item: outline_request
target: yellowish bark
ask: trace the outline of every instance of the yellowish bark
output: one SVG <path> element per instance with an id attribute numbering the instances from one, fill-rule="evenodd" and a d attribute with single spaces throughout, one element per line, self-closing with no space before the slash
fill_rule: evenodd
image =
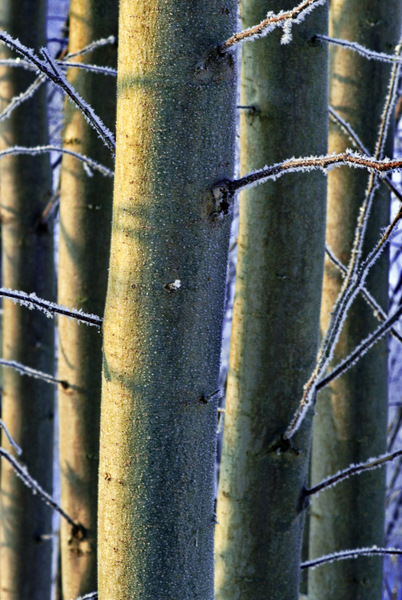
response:
<path id="1" fill-rule="evenodd" d="M 217 402 L 213 393 L 217 390 L 230 215 L 209 216 L 207 197 L 211 186 L 224 177 L 232 177 L 234 150 L 234 60 L 230 54 L 220 61 L 204 62 L 205 55 L 231 34 L 235 25 L 235 2 L 218 3 L 213 0 L 150 2 L 124 0 L 120 2 L 117 146 L 110 272 L 104 326 L 104 354 L 99 493 L 99 592 L 101 600 L 137 597 L 143 600 L 179 598 L 213 600 L 213 483 Z"/>
<path id="2" fill-rule="evenodd" d="M 314 428 L 312 460 L 312 484 L 354 463 L 362 462 L 385 451 L 387 414 L 387 353 L 386 340 L 378 344 L 350 370 L 318 395 Z M 311 510 L 310 553 L 312 558 L 342 549 L 383 545 L 385 481 L 385 471 L 377 470 L 351 478 L 313 498 Z M 391 67 L 375 61 L 369 61 L 356 53 L 334 46 L 330 52 L 330 105 L 351 125 L 370 152 L 374 153 Z M 357 42 L 373 50 L 392 54 L 399 37 L 402 13 L 401 3 L 396 0 L 385 3 L 374 0 L 331 0 L 330 35 Z M 327 241 L 333 251 L 346 267 L 349 263 L 357 220 L 367 185 L 368 174 L 352 169 L 335 169 L 328 176 L 328 210 Z M 309 599 L 343 600 L 347 598 L 374 600 L 381 598 L 382 562 L 379 558 L 361 558 L 326 565 L 309 573 Z M 349 354 L 377 325 L 370 308 L 359 297 L 351 310 L 335 353 L 334 364 Z M 389 221 L 389 192 L 383 187 L 375 194 L 363 255 L 377 243 L 381 230 Z M 325 268 L 321 322 L 322 331 L 326 331 L 331 309 L 342 286 L 342 275 L 328 260 Z M 385 252 L 368 281 L 368 287 L 383 308 L 387 308 L 388 266 Z M 341 152 L 352 144 L 336 123 L 330 122 L 329 152 Z"/>
<path id="3" fill-rule="evenodd" d="M 82 326 L 70 319 L 59 319 L 59 379 L 68 382 L 68 387 L 59 386 L 61 501 L 64 508 L 74 521 L 83 525 L 84 531 L 74 533 L 69 523 L 61 522 L 62 584 L 64 600 L 69 600 L 97 589 L 97 493 L 101 374 L 101 335 L 95 328 Z M 62 165 L 61 187 L 58 298 L 59 304 L 75 307 L 94 314 L 103 315 L 106 291 L 112 199 L 112 181 L 95 172 L 89 178 L 78 160 L 64 154 Z M 69 32 L 69 52 L 76 52 L 95 40 L 117 34 L 117 18 L 118 6 L 116 0 L 72 0 L 70 7 Z M 109 127 L 113 129 L 115 118 L 116 78 L 70 68 L 69 80 Z M 64 147 L 86 155 L 113 169 L 111 153 L 102 143 L 81 114 L 71 103 L 66 103 L 64 139 Z M 117 62 L 117 46 L 106 46 L 89 54 L 76 57 L 76 61 L 115 67 Z"/>
<path id="4" fill-rule="evenodd" d="M 53 266 L 53 240 L 52 223 L 42 221 L 42 213 L 50 198 L 51 188 L 51 175 L 49 155 L 33 157 L 10 157 L 0 161 L 0 191 L 2 238 L 2 274 L 4 286 L 35 293 L 39 296 L 52 299 L 54 293 Z M 24 485 L 8 463 L 1 466 L 0 540 L 0 600 L 50 600 L 52 538 L 52 514 L 50 509 Z M 52 491 L 54 389 L 48 383 L 26 377 L 10 369 L 3 369 L 2 418 L 23 451 L 20 460 L 47 491 Z M 34 314 L 25 307 L 17 306 L 10 301 L 4 301 L 2 355 L 5 359 L 14 360 L 50 374 L 54 369 L 54 323 L 41 313 Z M 47 143 L 47 120 L 46 89 L 43 85 L 33 98 L 14 112 L 11 118 L 0 124 L 0 149 L 16 145 L 35 146 Z M 28 46 L 37 48 L 45 44 L 45 0 L 1 0 L 0 5 L 0 26 Z M 22 92 L 32 83 L 35 75 L 21 69 L 2 67 L 0 82 L 0 110 L 4 109 L 13 96 Z M 1 59 L 11 54 L 1 46 Z M 2 445 L 11 450 L 6 438 L 2 434 Z"/>

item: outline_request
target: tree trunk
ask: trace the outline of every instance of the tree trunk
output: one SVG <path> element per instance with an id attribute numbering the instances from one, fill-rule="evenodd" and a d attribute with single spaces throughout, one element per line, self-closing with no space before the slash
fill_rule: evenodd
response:
<path id="1" fill-rule="evenodd" d="M 65 522 L 61 523 L 62 582 L 64 600 L 68 600 L 97 589 L 97 559 L 96 552 L 98 459 L 101 381 L 101 335 L 92 327 L 85 327 L 72 320 L 61 318 L 59 322 L 59 378 L 69 383 L 67 388 L 59 386 L 61 501 L 63 507 L 72 518 L 84 526 L 85 534 L 73 534 L 71 526 Z M 102 315 L 105 303 L 110 240 L 110 231 L 113 182 L 96 172 L 89 178 L 78 160 L 65 154 L 62 163 L 61 191 L 58 302 L 63 305 Z M 76 52 L 95 40 L 117 33 L 117 18 L 118 6 L 116 0 L 71 0 L 70 21 L 69 52 Z M 114 126 L 116 98 L 116 78 L 71 68 L 68 79 L 110 128 Z M 111 154 L 86 122 L 82 114 L 70 103 L 66 103 L 66 122 L 64 134 L 64 147 L 86 155 L 113 169 Z M 115 46 L 106 46 L 87 55 L 76 57 L 76 61 L 115 67 L 117 54 Z"/>
<path id="2" fill-rule="evenodd" d="M 51 175 L 49 155 L 33 157 L 12 157 L 0 160 L 3 286 L 23 290 L 50 299 L 54 296 L 53 263 L 53 239 L 52 224 L 41 220 L 42 212 L 50 198 L 51 188 Z M 45 600 L 50 598 L 52 540 L 52 511 L 21 482 L 7 462 L 1 467 L 0 561 L 1 581 L 0 600 Z M 47 491 L 52 489 L 54 389 L 48 383 L 22 376 L 12 369 L 5 369 L 3 375 L 2 418 L 16 441 L 24 450 L 20 460 Z M 7 300 L 4 304 L 3 335 L 3 358 L 14 360 L 51 374 L 54 369 L 54 323 L 41 313 L 36 314 Z M 47 119 L 46 88 L 44 84 L 32 99 L 18 108 L 9 119 L 1 123 L 1 149 L 15 145 L 35 146 L 47 143 Z M 41 0 L 1 0 L 0 5 L 0 27 L 21 40 L 28 46 L 38 48 L 45 44 L 46 2 Z M 26 89 L 36 75 L 19 68 L 2 68 L 0 90 L 2 110 L 13 97 Z M 10 55 L 3 45 L 1 49 L 2 58 Z M 9 444 L 3 434 L 2 445 L 9 449 Z"/>
<path id="3" fill-rule="evenodd" d="M 386 447 L 387 401 L 387 344 L 385 340 L 378 344 L 356 365 L 319 394 L 314 429 L 312 460 L 312 482 L 316 483 L 352 463 L 357 463 L 384 452 Z M 385 470 L 377 470 L 352 478 L 312 499 L 311 514 L 310 553 L 311 558 L 342 549 L 376 545 L 383 543 L 385 480 Z M 354 52 L 334 46 L 330 53 L 330 104 L 354 129 L 370 152 L 374 152 L 390 71 L 384 63 L 369 61 Z M 357 42 L 373 50 L 392 53 L 400 35 L 401 3 L 395 0 L 385 3 L 374 0 L 331 0 L 330 32 L 332 36 Z M 380 558 L 361 558 L 354 560 L 336 562 L 312 571 L 309 577 L 309 599 L 353 600 L 376 600 L 381 598 L 382 562 Z M 335 254 L 346 266 L 349 261 L 357 219 L 367 184 L 367 174 L 354 170 L 336 169 L 330 173 L 328 183 L 328 212 L 327 241 Z M 346 356 L 377 325 L 371 309 L 358 297 L 345 324 L 335 355 L 334 363 Z M 364 255 L 377 243 L 381 230 L 389 221 L 389 193 L 382 187 L 376 194 L 368 227 Z M 321 325 L 324 332 L 328 324 L 330 310 L 340 290 L 342 278 L 337 268 L 327 262 L 325 270 Z M 383 307 L 387 309 L 388 265 L 385 252 L 368 283 L 368 287 Z M 352 144 L 336 123 L 330 123 L 329 152 L 342 151 Z"/>
<path id="4" fill-rule="evenodd" d="M 233 32 L 236 20 L 236 2 L 218 3 L 214 0 L 120 1 L 116 170 L 110 270 L 104 326 L 104 353 L 99 494 L 99 599 L 125 600 L 130 597 L 152 600 L 184 599 L 213 600 L 214 468 L 219 364 L 230 217 L 214 205 L 210 187 L 223 178 L 233 176 L 234 150 L 235 63 L 231 53 L 217 59 L 208 53 Z"/>
<path id="5" fill-rule="evenodd" d="M 301 491 L 307 480 L 312 418 L 306 420 L 288 448 L 281 449 L 278 441 L 291 421 L 315 362 L 319 332 L 319 316 L 324 246 L 326 182 L 321 173 L 293 174 L 241 193 L 237 269 L 223 447 L 218 503 L 218 525 L 216 531 L 216 599 L 224 600 L 295 600 L 299 595 L 300 561 L 304 516 L 300 504 Z M 241 88 L 241 106 L 250 106 L 241 113 L 241 172 L 245 173 L 289 157 L 325 153 L 327 138 L 327 49 L 309 42 L 314 33 L 326 31 L 328 8 L 322 7 L 308 16 L 305 23 L 294 28 L 294 40 L 287 47 L 280 44 L 281 31 L 273 32 L 268 38 L 243 45 Z M 243 0 L 241 7 L 243 26 L 248 27 L 264 18 L 268 6 L 261 0 Z M 294 7 L 294 1 L 277 0 L 268 7 L 274 11 Z"/>

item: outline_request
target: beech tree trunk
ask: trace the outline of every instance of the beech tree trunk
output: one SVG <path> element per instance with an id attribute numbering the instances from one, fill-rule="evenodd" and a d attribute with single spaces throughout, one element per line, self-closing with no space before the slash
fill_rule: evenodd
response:
<path id="1" fill-rule="evenodd" d="M 59 378 L 69 383 L 67 387 L 59 386 L 61 501 L 64 510 L 85 528 L 85 533 L 79 532 L 75 535 L 69 523 L 61 522 L 62 586 L 64 599 L 69 600 L 97 589 L 97 492 L 100 414 L 102 337 L 95 328 L 83 326 L 72 320 L 61 318 L 59 322 Z M 96 172 L 90 178 L 76 158 L 64 154 L 62 163 L 60 216 L 58 303 L 102 316 L 106 296 L 107 274 L 109 256 L 113 181 Z M 72 0 L 70 7 L 69 34 L 69 52 L 76 52 L 93 41 L 117 34 L 117 21 L 118 5 L 116 0 Z M 114 128 L 116 97 L 116 78 L 71 68 L 68 79 L 109 127 Z M 113 169 L 112 157 L 83 116 L 70 102 L 65 104 L 64 148 L 84 154 Z M 109 45 L 74 59 L 80 62 L 116 67 L 117 59 L 116 46 Z"/>
<path id="2" fill-rule="evenodd" d="M 49 299 L 54 298 L 53 257 L 53 238 L 52 223 L 42 220 L 42 213 L 51 196 L 51 169 L 48 155 L 33 157 L 9 157 L 0 161 L 3 287 L 27 291 Z M 0 600 L 47 600 L 51 595 L 52 511 L 22 483 L 8 463 L 3 463 L 1 471 L 0 540 Z M 47 491 L 52 492 L 54 389 L 48 383 L 26 377 L 11 369 L 3 369 L 2 417 L 12 435 L 23 451 L 20 460 Z M 48 373 L 54 371 L 54 322 L 41 313 L 36 313 L 5 299 L 3 322 L 2 356 Z M 15 145 L 35 146 L 47 143 L 47 118 L 46 87 L 44 84 L 31 100 L 18 108 L 9 119 L 0 123 L 1 149 Z M 46 2 L 41 0 L 1 0 L 0 5 L 0 27 L 29 46 L 37 49 L 45 44 Z M 2 67 L 0 85 L 1 109 L 5 108 L 11 99 L 26 89 L 36 76 L 22 69 Z M 11 55 L 2 44 L 0 49 L 2 58 Z M 12 452 L 6 437 L 2 434 L 2 445 Z"/>
<path id="3" fill-rule="evenodd" d="M 213 600 L 214 467 L 217 417 L 217 394 L 230 215 L 216 207 L 210 189 L 219 179 L 233 177 L 235 125 L 235 58 L 229 53 L 218 58 L 209 53 L 234 32 L 236 20 L 235 1 L 189 0 L 148 1 L 120 0 L 118 79 L 117 146 L 110 271 L 104 325 L 104 352 L 99 493 L 99 596 L 101 600 L 154 599 Z"/>
<path id="4" fill-rule="evenodd" d="M 288 448 L 281 446 L 280 439 L 289 424 L 302 396 L 303 386 L 311 374 L 317 353 L 325 226 L 326 181 L 321 173 L 292 174 L 241 193 L 237 267 L 222 457 L 217 511 L 216 546 L 216 599 L 224 600 L 295 600 L 299 597 L 300 561 L 304 514 L 300 502 L 301 492 L 307 481 L 312 419 L 308 417 Z M 294 27 L 293 40 L 287 47 L 280 44 L 282 32 L 278 31 L 261 40 L 242 46 L 241 105 L 246 107 L 241 114 L 241 173 L 245 173 L 290 157 L 325 153 L 327 140 L 327 48 L 310 43 L 316 32 L 326 33 L 328 7 L 321 7 L 308 16 L 304 24 Z M 267 12 L 267 3 L 261 0 L 242 0 L 241 9 L 243 29 L 261 21 Z M 294 7 L 294 1 L 277 0 L 268 4 L 273 11 Z"/>
<path id="5" fill-rule="evenodd" d="M 315 420 L 312 459 L 312 480 L 314 484 L 352 463 L 359 463 L 384 452 L 386 447 L 387 403 L 387 344 L 385 340 L 379 343 L 350 370 L 318 395 Z M 313 498 L 311 510 L 310 550 L 311 558 L 339 550 L 383 544 L 385 484 L 385 470 L 377 470 L 351 478 Z M 391 68 L 381 62 L 367 60 L 356 53 L 334 46 L 330 52 L 330 105 L 351 125 L 370 152 L 374 153 Z M 392 54 L 400 36 L 401 16 L 401 3 L 395 0 L 385 3 L 374 0 L 331 0 L 330 36 L 357 42 L 373 50 Z M 347 598 L 358 600 L 377 600 L 381 598 L 382 558 L 361 558 L 331 563 L 309 573 L 309 600 L 343 600 Z M 347 266 L 350 256 L 358 216 L 367 185 L 368 174 L 352 169 L 335 169 L 328 176 L 328 213 L 327 240 L 335 255 Z M 370 308 L 359 297 L 351 310 L 335 353 L 334 364 L 346 355 L 375 328 L 377 323 Z M 382 185 L 375 196 L 367 233 L 364 254 L 377 243 L 381 230 L 389 221 L 389 192 Z M 329 261 L 325 269 L 321 322 L 322 330 L 326 330 L 330 311 L 342 285 L 342 275 Z M 387 310 L 388 265 L 386 253 L 376 265 L 366 285 L 383 308 Z M 352 143 L 337 124 L 330 122 L 329 152 L 342 151 Z M 392 150 L 392 145 L 388 144 L 387 156 Z"/>

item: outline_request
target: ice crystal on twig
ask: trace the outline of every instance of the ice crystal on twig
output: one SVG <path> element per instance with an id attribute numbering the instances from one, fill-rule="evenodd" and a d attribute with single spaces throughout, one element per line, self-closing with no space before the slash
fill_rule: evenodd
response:
<path id="1" fill-rule="evenodd" d="M 30 309 L 36 309 L 41 310 L 45 313 L 47 317 L 51 318 L 56 314 L 75 319 L 86 324 L 101 327 L 103 319 L 97 315 L 86 313 L 80 309 L 74 309 L 62 306 L 39 297 L 34 293 L 29 294 L 25 292 L 12 290 L 5 288 L 0 288 L 0 297 L 4 297 L 10 299 L 14 302 L 24 306 Z"/>
<path id="2" fill-rule="evenodd" d="M 308 568 L 313 569 L 323 564 L 346 559 L 355 559 L 361 556 L 372 556 L 389 554 L 402 555 L 402 549 L 396 548 L 380 548 L 376 546 L 344 550 L 326 555 L 301 563 L 301 569 L 306 569 Z"/>
<path id="3" fill-rule="evenodd" d="M 0 448 L 0 456 L 9 462 L 18 476 L 26 486 L 30 488 L 33 494 L 37 494 L 40 498 L 54 510 L 60 514 L 75 530 L 80 528 L 79 524 L 75 523 L 73 520 L 57 503 L 40 485 L 30 474 L 25 466 L 20 464 L 15 458 L 10 455 L 8 451 L 1 447 Z"/>
<path id="4" fill-rule="evenodd" d="M 61 384 L 65 387 L 67 387 L 67 382 L 58 379 L 51 375 L 24 365 L 16 361 L 1 359 L 0 357 L 0 365 L 4 367 L 8 367 L 16 370 L 20 372 L 21 374 L 29 376 L 55 384 Z"/>

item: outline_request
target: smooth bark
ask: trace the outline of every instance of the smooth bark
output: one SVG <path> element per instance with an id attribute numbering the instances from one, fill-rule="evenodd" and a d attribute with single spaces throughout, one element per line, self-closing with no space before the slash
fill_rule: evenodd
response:
<path id="1" fill-rule="evenodd" d="M 68 387 L 59 386 L 59 407 L 61 502 L 67 513 L 86 530 L 74 532 L 67 522 L 61 524 L 62 585 L 64 599 L 68 600 L 95 590 L 97 585 L 97 493 L 102 352 L 101 348 L 102 338 L 96 328 L 83 326 L 72 320 L 61 318 L 59 322 L 59 378 L 68 383 Z M 110 237 L 113 182 L 96 172 L 89 178 L 81 163 L 71 156 L 64 155 L 62 160 L 60 216 L 58 303 L 103 316 L 106 292 Z M 72 0 L 70 7 L 69 32 L 69 52 L 76 52 L 95 40 L 117 34 L 118 3 L 114 0 Z M 73 85 L 110 128 L 114 128 L 116 97 L 116 78 L 70 68 L 68 76 Z M 114 164 L 109 152 L 86 122 L 82 114 L 70 103 L 66 103 L 63 141 L 65 148 L 84 154 L 111 168 Z M 79 62 L 116 67 L 117 59 L 117 46 L 107 46 L 75 59 Z"/>
<path id="2" fill-rule="evenodd" d="M 174 598 L 213 600 L 214 469 L 218 378 L 230 215 L 215 205 L 209 190 L 220 179 L 233 176 L 234 150 L 235 63 L 232 54 L 217 58 L 209 53 L 235 29 L 236 2 L 174 0 L 162 1 L 124 0 L 120 1 L 118 80 L 117 147 L 110 272 L 104 326 L 104 354 L 99 491 L 99 596 L 101 600 L 134 598 L 167 600 Z"/>
<path id="3" fill-rule="evenodd" d="M 312 482 L 316 483 L 352 463 L 359 463 L 384 452 L 386 447 L 387 401 L 387 345 L 385 340 L 378 344 L 355 366 L 318 395 L 314 432 L 312 459 Z M 385 470 L 376 470 L 350 479 L 314 498 L 311 509 L 310 558 L 344 549 L 383 544 L 385 483 Z M 391 67 L 380 62 L 369 61 L 354 52 L 334 46 L 330 52 L 330 104 L 354 129 L 370 152 L 374 153 Z M 359 43 L 373 50 L 392 53 L 400 35 L 401 3 L 395 0 L 385 3 L 374 0 L 333 0 L 331 4 L 330 35 Z M 381 598 L 382 562 L 381 558 L 361 558 L 336 562 L 312 571 L 309 577 L 309 600 L 343 600 L 348 597 L 357 600 L 377 600 Z M 335 254 L 346 266 L 349 261 L 359 210 L 367 186 L 368 174 L 354 170 L 337 169 L 329 173 L 327 241 Z M 345 356 L 377 326 L 370 308 L 359 297 L 351 309 L 335 353 L 334 363 Z M 381 229 L 389 222 L 389 193 L 383 185 L 376 194 L 368 227 L 364 254 L 378 242 Z M 321 323 L 322 331 L 326 329 L 331 308 L 340 290 L 343 277 L 329 261 L 325 269 Z M 385 254 L 377 264 L 367 286 L 383 307 L 387 310 L 388 264 Z M 341 151 L 352 144 L 336 123 L 330 123 L 329 152 Z"/>
<path id="4" fill-rule="evenodd" d="M 281 443 L 281 436 L 289 424 L 301 398 L 304 384 L 310 375 L 315 362 L 319 333 L 319 315 L 324 249 L 326 182 L 322 174 L 313 173 L 306 175 L 293 174 L 241 193 L 237 269 L 222 458 L 217 512 L 216 545 L 216 598 L 220 600 L 295 600 L 299 595 L 300 561 L 304 514 L 300 500 L 303 487 L 307 482 L 311 432 L 311 414 L 287 447 Z M 282 32 L 274 32 L 265 39 L 244 45 L 242 52 L 241 105 L 252 107 L 241 112 L 241 172 L 245 173 L 290 157 L 325 153 L 327 138 L 327 49 L 311 43 L 313 33 L 326 32 L 328 7 L 321 7 L 307 17 L 305 23 L 294 27 L 292 42 L 286 46 L 280 44 Z M 254 25 L 265 16 L 267 4 L 260 0 L 243 0 L 241 7 L 243 27 Z M 271 1 L 269 8 L 274 11 L 293 7 L 294 1 Z"/>
<path id="5" fill-rule="evenodd" d="M 24 290 L 52 300 L 54 295 L 52 223 L 43 221 L 42 213 L 49 200 L 51 191 L 51 175 L 49 155 L 37 157 L 12 157 L 0 160 L 3 286 Z M 0 542 L 0 600 L 45 600 L 51 597 L 52 511 L 22 483 L 8 463 L 2 463 L 1 475 Z M 46 382 L 26 377 L 11 369 L 3 369 L 2 417 L 14 438 L 24 451 L 20 460 L 47 491 L 52 490 L 54 389 Z M 7 300 L 4 302 L 2 356 L 48 373 L 54 370 L 54 323 L 43 314 L 32 312 Z M 11 118 L 0 123 L 1 149 L 17 144 L 31 146 L 47 144 L 47 117 L 46 88 L 44 84 L 33 98 L 15 111 Z M 0 26 L 28 46 L 37 49 L 45 44 L 46 2 L 41 0 L 1 0 L 0 5 Z M 1 109 L 5 108 L 12 97 L 25 90 L 36 75 L 22 69 L 2 67 L 0 85 Z M 2 434 L 2 446 L 9 448 L 8 440 Z M 1 56 L 11 56 L 2 45 Z"/>

